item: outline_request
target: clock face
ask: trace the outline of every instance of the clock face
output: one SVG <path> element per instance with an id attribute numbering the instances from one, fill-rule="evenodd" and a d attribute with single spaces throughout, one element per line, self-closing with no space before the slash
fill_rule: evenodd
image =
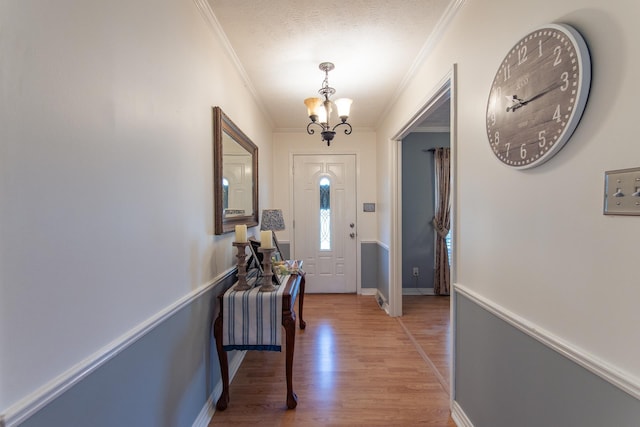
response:
<path id="1" fill-rule="evenodd" d="M 486 130 L 492 152 L 503 163 L 516 169 L 524 169 L 540 165 L 557 153 L 571 136 L 579 121 L 585 106 L 589 91 L 591 70 L 589 53 L 585 42 L 576 30 L 566 25 L 548 24 L 528 34 L 515 44 L 503 60 L 494 78 L 488 101 L 486 115 Z"/>

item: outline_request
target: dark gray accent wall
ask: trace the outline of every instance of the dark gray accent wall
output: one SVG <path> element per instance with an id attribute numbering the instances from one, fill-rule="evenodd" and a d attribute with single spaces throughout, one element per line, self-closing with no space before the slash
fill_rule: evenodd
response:
<path id="1" fill-rule="evenodd" d="M 371 268 L 378 262 L 378 255 L 379 245 L 375 242 L 363 242 L 361 245 L 361 288 L 370 288 L 377 289 L 379 280 L 377 275 L 379 274 L 378 269 Z"/>
<path id="2" fill-rule="evenodd" d="M 450 133 L 440 133 L 424 132 L 409 134 L 402 142 L 402 275 L 403 288 L 433 288 L 434 254 L 434 230 L 431 222 L 434 215 L 434 176 L 433 153 L 426 150 L 438 147 L 450 147 Z M 418 278 L 413 276 L 413 267 L 418 267 L 420 272 Z"/>
<path id="3" fill-rule="evenodd" d="M 455 399 L 475 427 L 538 427 L 542 426 L 619 427 L 640 427 L 640 401 L 492 314 L 464 296 L 457 294 L 456 303 Z"/>
<path id="4" fill-rule="evenodd" d="M 370 288 L 377 289 L 387 302 L 389 301 L 389 251 L 377 242 L 363 242 L 361 245 L 361 288 Z"/>
<path id="5" fill-rule="evenodd" d="M 103 427 L 123 426 L 150 427 L 187 427 L 192 425 L 220 378 L 219 364 L 211 327 L 213 318 L 219 311 L 217 296 L 233 283 L 235 275 L 230 276 L 181 309 L 57 398 L 24 422 L 20 427 L 57 427 L 80 426 Z M 239 356 L 236 352 L 229 352 L 230 361 Z"/>
<path id="6" fill-rule="evenodd" d="M 389 300 L 390 291 L 389 272 L 389 250 L 380 245 L 377 245 L 377 258 L 376 262 L 377 282 L 377 289 L 383 296 L 388 303 Z"/>

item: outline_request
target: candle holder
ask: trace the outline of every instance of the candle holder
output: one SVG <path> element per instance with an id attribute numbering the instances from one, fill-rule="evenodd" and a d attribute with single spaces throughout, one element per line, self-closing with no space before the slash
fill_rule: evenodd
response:
<path id="1" fill-rule="evenodd" d="M 245 257 L 246 259 L 246 247 L 250 244 L 247 242 L 232 242 L 233 246 L 237 248 L 237 254 L 236 256 L 238 260 L 237 262 L 238 270 L 238 283 L 235 288 L 236 291 L 245 291 L 251 289 L 251 286 L 247 283 L 246 276 L 247 274 Z"/>
<path id="2" fill-rule="evenodd" d="M 258 290 L 261 292 L 270 292 L 276 290 L 276 287 L 273 285 L 272 278 L 273 273 L 271 265 L 271 258 L 272 254 L 275 250 L 275 248 L 266 248 L 260 247 L 257 251 L 263 254 L 263 259 L 262 263 L 263 267 L 263 275 L 260 289 Z"/>

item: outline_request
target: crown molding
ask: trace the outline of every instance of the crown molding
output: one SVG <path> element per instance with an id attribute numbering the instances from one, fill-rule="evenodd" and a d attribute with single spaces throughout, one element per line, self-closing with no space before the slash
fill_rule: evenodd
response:
<path id="1" fill-rule="evenodd" d="M 392 107 L 396 104 L 400 96 L 407 87 L 409 83 L 415 76 L 419 68 L 431 53 L 446 31 L 450 23 L 467 0 L 453 0 L 449 5 L 435 26 L 433 31 L 426 41 L 416 57 L 408 71 L 401 82 L 396 89 L 393 96 L 388 103 L 386 107 L 378 118 L 377 123 L 381 123 L 382 119 L 387 116 Z"/>
<path id="2" fill-rule="evenodd" d="M 275 127 L 273 119 L 266 108 L 259 96 L 245 69 L 237 55 L 210 5 L 207 0 L 193 0 L 197 8 L 200 12 L 205 22 L 222 44 L 223 48 L 239 74 L 245 86 L 250 93 L 256 104 L 267 120 L 272 129 Z"/>

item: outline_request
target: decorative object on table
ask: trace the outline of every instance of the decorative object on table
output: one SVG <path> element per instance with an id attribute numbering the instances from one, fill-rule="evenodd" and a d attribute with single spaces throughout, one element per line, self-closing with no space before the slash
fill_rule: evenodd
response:
<path id="1" fill-rule="evenodd" d="M 272 247 L 266 247 L 262 245 L 258 250 L 258 251 L 263 254 L 263 258 L 262 262 L 263 268 L 263 275 L 261 283 L 260 292 L 269 292 L 273 291 L 277 289 L 272 282 L 273 278 L 273 273 L 271 261 L 271 255 L 276 249 Z"/>
<path id="2" fill-rule="evenodd" d="M 280 257 L 282 260 L 282 253 L 280 249 L 278 240 L 275 231 L 281 231 L 285 229 L 285 224 L 282 211 L 281 209 L 263 209 L 262 213 L 261 222 L 261 230 L 270 231 L 272 232 L 272 240 L 277 250 L 276 258 Z"/>
<path id="3" fill-rule="evenodd" d="M 336 90 L 328 85 L 328 72 L 335 68 L 334 64 L 330 62 L 324 62 L 319 65 L 319 69 L 325 72 L 325 77 L 321 88 L 318 92 L 325 99 L 314 97 L 305 99 L 304 102 L 307 107 L 309 117 L 311 121 L 307 126 L 307 132 L 311 135 L 315 133 L 311 126 L 315 125 L 321 128 L 322 141 L 326 141 L 328 147 L 336 134 L 335 129 L 340 126 L 345 126 L 344 134 L 348 135 L 352 133 L 352 127 L 347 121 L 350 111 L 352 100 L 347 98 L 342 98 L 335 100 L 335 102 L 341 122 L 331 128 L 330 122 L 330 118 L 334 103 L 329 99 L 331 95 L 335 94 Z"/>
<path id="4" fill-rule="evenodd" d="M 251 286 L 247 282 L 246 278 L 247 272 L 245 260 L 246 256 L 246 247 L 250 245 L 250 243 L 246 241 L 242 242 L 233 242 L 233 246 L 237 247 L 237 254 L 236 256 L 238 260 L 237 262 L 238 272 L 238 283 L 235 287 L 235 290 L 239 291 L 243 291 L 251 289 Z"/>
<path id="5" fill-rule="evenodd" d="M 258 198 L 258 148 L 224 113 L 219 107 L 213 107 L 213 152 L 214 226 L 214 233 L 218 235 L 234 231 L 234 225 L 244 224 L 250 227 L 257 226 L 259 217 Z"/>
<path id="6" fill-rule="evenodd" d="M 249 239 L 250 246 L 252 263 L 255 265 L 260 276 L 264 276 L 264 262 L 263 264 L 264 255 L 261 250 L 260 252 L 261 242 L 253 238 Z M 272 277 L 272 281 L 275 286 L 279 286 L 281 283 L 280 278 L 275 270 L 275 265 L 273 261 L 270 263 L 273 274 Z M 273 252 L 269 253 L 272 258 L 276 250 L 273 247 Z"/>
<path id="7" fill-rule="evenodd" d="M 492 152 L 505 165 L 518 169 L 524 169 L 537 166 L 548 160 L 559 151 L 568 140 L 577 126 L 585 107 L 590 88 L 591 64 L 588 48 L 582 36 L 571 26 L 563 24 L 547 24 L 531 32 L 518 41 L 508 52 L 497 71 L 490 90 L 486 113 L 486 130 Z"/>
<path id="8" fill-rule="evenodd" d="M 295 260 L 283 260 L 279 261 L 273 262 L 273 270 L 275 274 L 280 276 L 293 275 L 304 275 L 304 271 L 300 267 L 301 261 Z"/>

